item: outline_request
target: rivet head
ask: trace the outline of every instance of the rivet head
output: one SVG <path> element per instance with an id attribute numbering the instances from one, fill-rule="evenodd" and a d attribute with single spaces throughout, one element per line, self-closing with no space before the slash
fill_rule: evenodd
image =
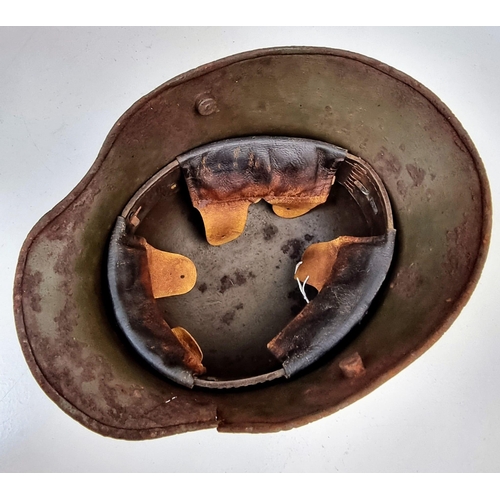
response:
<path id="1" fill-rule="evenodd" d="M 212 114 L 217 111 L 217 103 L 213 97 L 204 96 L 197 99 L 196 104 L 196 108 L 198 113 L 203 116 L 207 116 Z"/>
<path id="2" fill-rule="evenodd" d="M 348 378 L 355 378 L 360 376 L 364 374 L 365 368 L 362 359 L 359 354 L 356 352 L 344 358 L 340 361 L 339 366 L 344 376 Z"/>

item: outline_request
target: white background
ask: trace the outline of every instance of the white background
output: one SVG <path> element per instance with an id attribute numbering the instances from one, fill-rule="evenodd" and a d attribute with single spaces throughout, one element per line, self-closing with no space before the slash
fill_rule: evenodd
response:
<path id="1" fill-rule="evenodd" d="M 124 442 L 98 436 L 74 421 L 47 398 L 31 376 L 19 346 L 12 313 L 12 292 L 15 267 L 22 242 L 36 221 L 71 191 L 90 167 L 112 125 L 137 99 L 172 77 L 200 65 L 234 53 L 262 47 L 297 45 L 325 46 L 350 50 L 376 58 L 414 77 L 438 95 L 448 105 L 467 130 L 483 158 L 490 180 L 494 208 L 500 199 L 500 175 L 498 171 L 498 145 L 500 141 L 500 29 L 494 28 L 69 28 L 0 28 L 0 235 L 0 471 L 122 471 L 361 471 L 500 471 L 500 338 L 498 325 L 499 239 L 494 227 L 489 256 L 479 286 L 458 319 L 438 343 L 404 371 L 362 400 L 331 416 L 296 430 L 266 435 L 220 434 L 211 429 L 145 442 Z"/>

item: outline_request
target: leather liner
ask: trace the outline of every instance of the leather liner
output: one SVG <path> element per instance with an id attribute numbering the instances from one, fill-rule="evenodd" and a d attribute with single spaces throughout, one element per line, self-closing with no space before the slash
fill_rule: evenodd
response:
<path id="1" fill-rule="evenodd" d="M 189 353 L 182 345 L 163 318 L 154 298 L 148 266 L 146 245 L 144 239 L 127 233 L 127 227 L 125 219 L 119 215 L 111 236 L 108 258 L 108 278 L 112 302 L 116 319 L 121 329 L 130 343 L 147 363 L 161 374 L 187 387 L 192 387 L 194 371 L 189 361 Z"/>
<path id="2" fill-rule="evenodd" d="M 314 299 L 268 344 L 268 348 L 282 363 L 286 376 L 289 377 L 298 372 L 317 360 L 346 336 L 353 327 L 362 319 L 384 280 L 392 259 L 395 239 L 395 230 L 390 230 L 386 235 L 366 238 L 358 238 L 350 244 L 340 248 L 329 278 L 325 285 Z"/>
<path id="3" fill-rule="evenodd" d="M 290 377 L 316 361 L 339 342 L 361 320 L 384 280 L 392 259 L 396 232 L 393 226 L 391 207 L 384 187 L 377 175 L 367 163 L 337 147 L 308 139 L 286 138 L 253 138 L 228 140 L 198 148 L 180 156 L 163 170 L 182 168 L 194 206 L 264 198 L 271 202 L 289 202 L 293 191 L 299 199 L 326 199 L 338 168 L 338 182 L 344 185 L 363 211 L 374 234 L 365 238 L 354 238 L 351 243 L 340 248 L 329 278 L 317 296 L 268 344 L 268 348 L 283 365 L 282 369 L 266 374 L 239 380 L 216 380 L 209 377 L 197 377 L 197 367 L 162 316 L 153 296 L 144 239 L 132 235 L 140 221 L 132 207 L 138 206 L 143 196 L 165 177 L 162 171 L 133 197 L 116 223 L 109 248 L 108 277 L 115 314 L 120 328 L 141 357 L 159 373 L 187 387 L 230 388 L 256 384 L 284 376 Z"/>

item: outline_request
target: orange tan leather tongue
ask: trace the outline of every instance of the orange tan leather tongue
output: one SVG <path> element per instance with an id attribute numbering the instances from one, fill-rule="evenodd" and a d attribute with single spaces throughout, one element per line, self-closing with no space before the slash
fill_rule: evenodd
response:
<path id="1" fill-rule="evenodd" d="M 187 355 L 185 360 L 188 366 L 189 366 L 199 375 L 205 373 L 207 369 L 202 365 L 203 354 L 197 342 L 187 330 L 179 326 L 171 329 L 174 334 L 186 351 Z"/>
<path id="2" fill-rule="evenodd" d="M 182 255 L 159 250 L 145 242 L 147 252 L 148 266 L 151 279 L 152 289 L 154 298 L 159 298 L 184 294 L 188 292 L 194 287 L 197 277 L 197 272 L 194 263 L 188 258 Z"/>
<path id="3" fill-rule="evenodd" d="M 297 269 L 294 278 L 304 282 L 307 280 L 307 284 L 312 286 L 320 291 L 328 280 L 336 260 L 340 248 L 344 246 L 366 241 L 368 238 L 363 238 L 347 236 L 342 236 L 330 241 L 311 244 L 305 251 L 303 255 L 301 264 Z"/>
<path id="4" fill-rule="evenodd" d="M 214 246 L 219 246 L 229 242 L 239 237 L 244 231 L 248 215 L 248 208 L 253 201 L 245 200 L 237 200 L 225 203 L 216 203 L 208 204 L 202 208 L 198 208 L 204 222 L 206 236 L 208 243 Z M 298 199 L 295 204 L 291 203 L 285 204 L 273 204 L 272 207 L 275 214 L 283 218 L 295 218 L 304 215 L 324 201 L 314 202 L 302 201 Z"/>
<path id="5" fill-rule="evenodd" d="M 290 202 L 285 204 L 273 204 L 273 212 L 277 215 L 283 218 L 295 218 L 303 215 L 307 213 L 314 208 L 324 201 L 315 201 L 309 202 L 298 199 L 294 204 Z"/>
<path id="6" fill-rule="evenodd" d="M 248 213 L 248 208 L 251 202 L 247 200 L 238 200 L 225 203 L 207 204 L 204 208 L 199 207 L 198 209 L 204 221 L 206 237 L 209 244 L 218 246 L 236 239 L 244 230 Z"/>

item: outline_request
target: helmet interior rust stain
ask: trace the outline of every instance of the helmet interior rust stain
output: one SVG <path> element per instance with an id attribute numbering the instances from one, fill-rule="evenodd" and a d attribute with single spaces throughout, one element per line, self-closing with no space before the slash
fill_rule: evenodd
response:
<path id="1" fill-rule="evenodd" d="M 491 204 L 487 177 L 476 149 L 456 118 L 436 96 L 410 77 L 382 63 L 354 53 L 330 49 L 293 47 L 266 49 L 240 54 L 200 67 L 166 83 L 133 105 L 112 129 L 90 171 L 71 194 L 40 220 L 23 243 L 16 274 L 14 304 L 19 338 L 32 373 L 47 394 L 69 415 L 99 434 L 126 439 L 147 439 L 209 427 L 228 432 L 270 432 L 302 425 L 332 413 L 367 394 L 427 350 L 449 326 L 471 295 L 486 257 L 491 225 Z"/>

